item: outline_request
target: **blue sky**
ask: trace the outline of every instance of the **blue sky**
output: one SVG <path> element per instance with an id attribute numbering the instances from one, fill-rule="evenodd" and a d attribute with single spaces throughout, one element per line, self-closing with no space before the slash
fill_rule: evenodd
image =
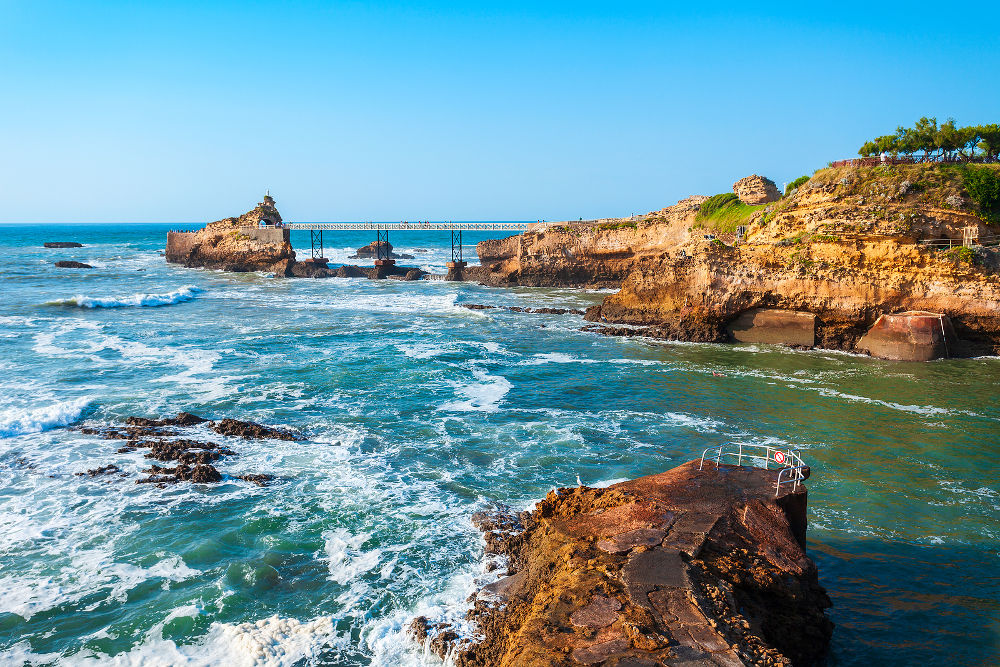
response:
<path id="1" fill-rule="evenodd" d="M 475 3 L 249 2 L 61 2 L 0 0 L 0 222 L 199 222 L 243 212 L 269 187 L 287 220 L 568 219 L 623 215 L 660 208 L 688 195 L 726 192 L 739 177 L 760 172 L 780 184 L 854 153 L 864 140 L 926 115 L 955 118 L 961 124 L 1000 122 L 1000 4 L 787 3 L 783 4 L 534 2 Z"/>

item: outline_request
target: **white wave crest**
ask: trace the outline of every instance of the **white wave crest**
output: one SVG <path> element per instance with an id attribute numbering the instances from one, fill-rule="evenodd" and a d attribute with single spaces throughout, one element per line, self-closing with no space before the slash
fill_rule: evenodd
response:
<path id="1" fill-rule="evenodd" d="M 79 295 L 67 300 L 50 302 L 46 305 L 74 306 L 85 308 L 155 307 L 171 305 L 193 300 L 202 289 L 189 285 L 165 294 L 138 293 L 123 297 L 102 298 Z"/>
<path id="2" fill-rule="evenodd" d="M 327 616 L 304 622 L 291 618 L 282 618 L 276 615 L 256 621 L 236 624 L 216 622 L 212 623 L 207 634 L 189 645 L 177 645 L 174 641 L 163 638 L 163 630 L 166 623 L 174 618 L 197 615 L 200 611 L 194 605 L 174 611 L 148 633 L 144 642 L 127 652 L 112 656 L 98 653 L 84 652 L 63 658 L 62 663 L 67 665 L 104 666 L 125 666 L 142 665 L 152 667 L 229 665 L 235 667 L 289 667 L 317 657 L 335 638 L 333 619 Z"/>
<path id="3" fill-rule="evenodd" d="M 372 535 L 365 532 L 354 536 L 347 529 L 339 528 L 324 534 L 325 551 L 329 559 L 329 579 L 345 586 L 359 576 L 375 568 L 379 563 L 381 557 L 382 549 L 376 549 L 369 551 L 363 551 L 362 546 Z"/>
<path id="4" fill-rule="evenodd" d="M 462 396 L 466 400 L 456 400 L 441 405 L 438 409 L 442 411 L 450 411 L 465 412 L 470 411 L 497 412 L 499 403 L 503 399 L 513 386 L 505 377 L 490 375 L 480 369 L 474 369 L 473 374 L 479 382 L 466 384 L 454 383 L 456 393 Z"/>
<path id="5" fill-rule="evenodd" d="M 67 401 L 57 402 L 45 406 L 26 408 L 11 407 L 0 410 L 0 437 L 10 437 L 30 433 L 36 433 L 70 424 L 79 419 L 83 411 L 91 402 L 91 398 L 79 398 Z"/>

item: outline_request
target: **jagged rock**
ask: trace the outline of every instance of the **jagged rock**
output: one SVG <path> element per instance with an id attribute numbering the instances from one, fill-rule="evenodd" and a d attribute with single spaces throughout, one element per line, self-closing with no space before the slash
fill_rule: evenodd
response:
<path id="1" fill-rule="evenodd" d="M 79 248 L 84 247 L 83 244 L 76 242 L 44 242 L 43 246 L 46 248 Z"/>
<path id="2" fill-rule="evenodd" d="M 218 433 L 226 436 L 239 437 L 247 439 L 274 439 L 292 441 L 302 439 L 297 434 L 287 429 L 273 428 L 256 423 L 227 418 L 211 424 L 211 429 Z"/>
<path id="3" fill-rule="evenodd" d="M 84 268 L 89 269 L 94 268 L 93 266 L 88 264 L 76 261 L 66 260 L 61 260 L 56 262 L 55 261 L 55 266 L 61 268 Z"/>
<path id="4" fill-rule="evenodd" d="M 292 276 L 306 278 L 319 278 L 334 277 L 338 275 L 337 270 L 331 269 L 323 264 L 311 262 L 295 262 L 291 267 Z"/>
<path id="5" fill-rule="evenodd" d="M 497 553 L 510 564 L 509 574 L 479 591 L 465 620 L 474 625 L 475 639 L 462 638 L 449 623 L 432 623 L 424 616 L 410 624 L 411 636 L 457 667 L 535 667 L 576 664 L 635 665 L 762 665 L 815 664 L 823 659 L 833 628 L 823 611 L 831 604 L 819 582 L 816 568 L 805 552 L 806 493 L 803 486 L 774 498 L 777 471 L 724 465 L 693 461 L 669 471 L 599 489 L 580 487 L 553 490 L 529 513 L 515 516 L 500 508 L 495 520 L 479 512 L 472 518 L 487 539 L 487 553 Z M 601 543 L 615 543 L 612 549 L 601 549 Z"/>
<path id="6" fill-rule="evenodd" d="M 425 272 L 417 268 L 408 270 L 403 279 L 407 281 L 413 281 L 422 279 L 425 274 Z"/>
<path id="7" fill-rule="evenodd" d="M 754 174 L 739 180 L 733 184 L 733 191 L 743 203 L 753 205 L 765 204 L 777 201 L 781 198 L 781 194 L 774 182 L 765 177 Z"/>
<path id="8" fill-rule="evenodd" d="M 250 482 L 261 487 L 268 486 L 270 482 L 274 480 L 274 476 L 267 474 L 246 474 L 244 475 L 239 475 L 233 476 L 237 479 Z"/>
<path id="9" fill-rule="evenodd" d="M 84 472 L 75 473 L 76 476 L 88 476 L 92 477 L 100 475 L 105 475 L 117 473 L 121 473 L 123 471 L 116 465 L 110 464 L 108 465 L 99 467 L 95 469 L 91 469 Z"/>

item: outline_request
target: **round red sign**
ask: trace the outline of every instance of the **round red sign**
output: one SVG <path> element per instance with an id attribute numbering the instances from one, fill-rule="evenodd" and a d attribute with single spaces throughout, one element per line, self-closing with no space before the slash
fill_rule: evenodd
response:
<path id="1" fill-rule="evenodd" d="M 786 458 L 784 453 L 780 451 L 775 451 L 774 455 L 774 459 L 777 463 L 782 464 L 784 463 Z"/>

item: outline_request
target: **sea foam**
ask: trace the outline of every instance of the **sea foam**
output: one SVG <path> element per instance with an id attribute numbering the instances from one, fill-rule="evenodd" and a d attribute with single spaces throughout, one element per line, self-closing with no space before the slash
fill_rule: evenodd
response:
<path id="1" fill-rule="evenodd" d="M 79 398 L 38 407 L 11 407 L 0 410 L 0 438 L 39 432 L 68 425 L 79 419 L 83 411 L 92 401 L 88 398 Z"/>
<path id="2" fill-rule="evenodd" d="M 136 293 L 128 296 L 103 298 L 78 295 L 70 299 L 59 301 L 49 302 L 45 305 L 72 306 L 91 309 L 100 308 L 145 307 L 156 307 L 176 304 L 192 300 L 202 291 L 199 287 L 189 285 L 165 294 Z"/>

